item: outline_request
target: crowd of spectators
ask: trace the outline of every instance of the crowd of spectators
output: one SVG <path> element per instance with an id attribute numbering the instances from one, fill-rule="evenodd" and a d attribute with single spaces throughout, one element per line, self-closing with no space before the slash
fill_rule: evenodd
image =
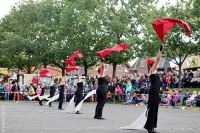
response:
<path id="1" fill-rule="evenodd" d="M 107 96 L 107 102 L 116 103 L 123 103 L 124 105 L 129 104 L 142 104 L 144 105 L 148 103 L 148 92 L 150 88 L 150 83 L 148 74 L 132 74 L 130 75 L 125 75 L 120 78 L 117 77 L 113 79 L 111 76 L 106 76 L 108 81 Z M 182 104 L 189 106 L 198 105 L 198 101 L 197 97 L 199 97 L 200 93 L 194 92 L 192 96 L 189 91 L 185 92 L 184 96 L 181 96 L 179 91 L 177 90 L 179 81 L 177 73 L 172 74 L 168 74 L 160 74 L 160 105 L 166 105 L 177 106 L 182 100 Z M 5 83 L 4 84 L 0 83 L 0 92 L 2 96 L 6 100 L 18 100 L 16 101 L 29 100 L 27 96 L 32 96 L 37 95 L 40 91 L 40 87 L 36 85 L 30 84 L 24 85 L 14 80 L 11 84 Z M 83 98 L 91 91 L 97 89 L 98 76 L 93 76 L 88 79 L 83 91 Z M 66 93 L 63 100 L 68 103 L 73 96 L 76 90 L 76 86 L 72 86 L 66 79 Z M 181 80 L 181 87 L 188 87 L 191 85 L 189 81 L 191 81 L 194 75 L 191 70 L 189 73 L 187 72 L 184 73 Z M 85 100 L 85 102 L 93 102 L 98 98 L 94 95 Z M 56 86 L 55 94 L 59 92 L 59 88 Z"/>

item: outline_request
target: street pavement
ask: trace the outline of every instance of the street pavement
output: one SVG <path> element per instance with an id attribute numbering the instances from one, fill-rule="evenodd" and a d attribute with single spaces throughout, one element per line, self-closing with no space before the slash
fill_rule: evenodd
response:
<path id="1" fill-rule="evenodd" d="M 146 129 L 136 130 L 123 130 L 119 127 L 129 126 L 135 120 L 145 111 L 146 107 L 142 106 L 137 106 L 117 104 L 105 104 L 103 112 L 103 116 L 107 120 L 98 120 L 93 118 L 95 110 L 96 103 L 83 103 L 81 110 L 82 114 L 76 114 L 64 113 L 63 110 L 57 110 L 58 102 L 54 102 L 52 108 L 46 106 L 44 101 L 43 102 L 44 106 L 39 106 L 38 102 L 31 102 L 33 101 L 25 102 L 18 102 L 20 103 L 12 102 L 4 102 L 0 101 L 0 132 L 9 133 L 147 133 Z M 158 122 L 158 126 L 157 130 L 163 133 L 200 133 L 200 110 L 185 110 L 170 108 L 166 108 L 160 107 L 159 110 Z M 67 103 L 63 103 L 63 108 L 67 107 Z"/>

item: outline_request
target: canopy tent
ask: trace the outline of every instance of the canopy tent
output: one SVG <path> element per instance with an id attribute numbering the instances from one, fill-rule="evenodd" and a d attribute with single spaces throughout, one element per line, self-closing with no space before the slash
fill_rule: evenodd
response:
<path id="1" fill-rule="evenodd" d="M 8 69 L 6 68 L 0 68 L 0 75 L 8 75 Z"/>

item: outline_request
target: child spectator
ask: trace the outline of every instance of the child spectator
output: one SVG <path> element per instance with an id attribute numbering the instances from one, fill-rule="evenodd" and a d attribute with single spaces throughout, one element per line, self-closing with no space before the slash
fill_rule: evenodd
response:
<path id="1" fill-rule="evenodd" d="M 42 91 L 42 88 L 41 90 L 40 85 L 38 85 L 36 91 L 37 95 L 40 95 Z"/>
<path id="2" fill-rule="evenodd" d="M 121 101 L 121 97 L 122 91 L 118 83 L 117 86 L 115 89 L 115 96 L 116 102 L 117 102 Z"/>
<path id="3" fill-rule="evenodd" d="M 28 90 L 26 89 L 24 89 L 24 101 L 28 101 L 29 100 L 28 97 Z"/>
<path id="4" fill-rule="evenodd" d="M 109 91 L 108 90 L 107 97 L 107 102 L 112 102 L 112 93 Z"/>
<path id="5" fill-rule="evenodd" d="M 187 89 L 185 93 L 184 92 L 184 96 L 182 104 L 183 105 L 187 104 L 186 103 L 186 101 L 189 95 L 189 91 Z"/>

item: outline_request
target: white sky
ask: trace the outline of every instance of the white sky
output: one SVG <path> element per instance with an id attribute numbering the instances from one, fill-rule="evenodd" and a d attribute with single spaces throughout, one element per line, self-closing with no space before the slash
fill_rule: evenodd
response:
<path id="1" fill-rule="evenodd" d="M 13 4 L 18 2 L 21 0 L 0 0 L 0 19 L 4 17 L 4 15 L 8 14 L 11 9 L 11 6 L 15 5 Z M 159 7 L 165 3 L 167 1 L 168 1 L 168 0 L 160 0 L 159 1 L 158 7 Z M 133 64 L 135 61 L 135 60 L 130 62 L 129 61 L 130 65 L 134 65 Z M 171 1 L 172 5 L 176 0 L 170 0 L 169 1 Z"/>
<path id="2" fill-rule="evenodd" d="M 0 0 L 0 18 L 1 18 L 5 15 L 9 13 L 10 10 L 12 5 L 14 5 L 14 3 L 16 3 L 20 1 L 21 0 Z M 173 3 L 177 0 L 159 0 L 159 2 L 158 7 L 162 5 L 167 1 L 171 1 L 171 3 Z"/>

